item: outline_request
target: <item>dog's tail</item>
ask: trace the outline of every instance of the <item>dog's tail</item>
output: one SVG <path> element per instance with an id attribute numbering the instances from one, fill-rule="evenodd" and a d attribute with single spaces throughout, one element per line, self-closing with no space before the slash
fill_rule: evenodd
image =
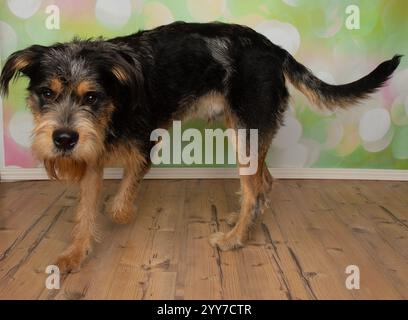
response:
<path id="1" fill-rule="evenodd" d="M 320 107 L 324 106 L 329 109 L 337 107 L 343 108 L 356 103 L 361 99 L 365 98 L 369 94 L 374 92 L 381 87 L 390 77 L 400 63 L 401 55 L 396 55 L 390 60 L 383 62 L 369 74 L 360 79 L 350 83 L 341 85 L 333 85 L 326 83 L 319 79 L 308 69 L 303 65 L 296 61 L 289 53 L 285 52 L 283 63 L 283 69 L 285 77 L 313 103 Z"/>

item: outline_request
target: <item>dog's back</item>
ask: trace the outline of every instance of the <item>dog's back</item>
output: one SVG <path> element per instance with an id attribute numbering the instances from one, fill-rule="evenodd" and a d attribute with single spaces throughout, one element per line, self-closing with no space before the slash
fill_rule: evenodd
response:
<path id="1" fill-rule="evenodd" d="M 397 67 L 401 57 L 397 55 L 391 60 L 384 62 L 368 75 L 359 80 L 343 85 L 333 85 L 325 83 L 316 77 L 304 66 L 298 62 L 285 50 L 269 41 L 267 38 L 248 27 L 236 24 L 214 23 L 191 23 L 177 22 L 151 30 L 143 31 L 129 36 L 115 38 L 109 41 L 116 43 L 124 43 L 141 52 L 140 56 L 145 72 L 145 79 L 148 84 L 149 103 L 155 106 L 160 124 L 170 117 L 185 114 L 180 108 L 196 104 L 196 100 L 213 92 L 226 95 L 231 107 L 244 114 L 246 109 L 251 108 L 251 113 L 244 116 L 250 118 L 253 113 L 268 114 L 272 107 L 278 113 L 280 113 L 280 104 L 285 102 L 287 98 L 285 79 L 289 81 L 298 89 L 308 97 L 311 102 L 319 106 L 328 108 L 345 107 L 356 103 L 383 85 Z M 256 106 L 256 99 L 261 95 L 265 96 L 264 107 Z M 243 101 L 243 91 L 252 91 L 253 98 Z M 274 91 L 273 102 L 268 102 L 268 94 L 265 95 L 264 90 Z M 272 121 L 267 116 L 265 121 Z M 247 103 L 246 107 L 240 106 Z"/>

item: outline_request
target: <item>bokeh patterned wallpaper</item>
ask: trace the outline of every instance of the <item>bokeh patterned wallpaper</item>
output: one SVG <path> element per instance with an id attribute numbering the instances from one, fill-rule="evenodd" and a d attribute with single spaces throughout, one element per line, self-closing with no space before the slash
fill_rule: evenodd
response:
<path id="1" fill-rule="evenodd" d="M 245 24 L 264 34 L 274 42 L 284 47 L 322 79 L 334 84 L 353 81 L 372 70 L 379 63 L 396 53 L 408 55 L 408 1 L 404 0 L 194 0 L 164 0 L 160 1 L 140 0 L 0 0 L 0 58 L 3 63 L 8 55 L 16 50 L 34 44 L 51 44 L 58 41 L 69 41 L 75 35 L 82 37 L 102 36 L 107 37 L 132 33 L 140 29 L 146 29 L 177 20 L 194 21 L 221 21 Z M 323 112 L 310 105 L 305 98 L 298 94 L 294 94 L 282 128 L 274 141 L 268 157 L 269 167 L 363 168 L 408 169 L 408 65 L 406 56 L 390 84 L 356 108 L 331 112 Z M 4 154 L 4 166 L 30 168 L 38 165 L 31 156 L 29 148 L 32 119 L 25 105 L 25 92 L 26 80 L 20 79 L 12 87 L 9 98 L 3 100 Z M 45 24 L 53 8 L 49 5 L 57 5 L 60 17 L 60 28 L 49 30 Z M 356 5 L 360 15 L 359 28 L 351 29 L 347 26 L 347 19 L 350 15 L 350 5 Z M 204 125 L 200 122 L 192 122 L 199 127 Z"/>

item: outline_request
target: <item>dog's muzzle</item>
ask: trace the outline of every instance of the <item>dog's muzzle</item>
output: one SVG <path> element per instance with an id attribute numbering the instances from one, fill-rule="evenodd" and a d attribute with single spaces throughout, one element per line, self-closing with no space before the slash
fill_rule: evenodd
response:
<path id="1" fill-rule="evenodd" d="M 79 138 L 79 134 L 75 131 L 70 129 L 58 129 L 53 132 L 53 141 L 55 146 L 60 150 L 64 151 L 68 151 L 72 150 L 77 143 Z"/>

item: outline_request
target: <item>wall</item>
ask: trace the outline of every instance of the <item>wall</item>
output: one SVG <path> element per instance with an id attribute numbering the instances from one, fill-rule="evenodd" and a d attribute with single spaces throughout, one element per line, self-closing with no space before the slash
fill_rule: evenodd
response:
<path id="1" fill-rule="evenodd" d="M 51 44 L 57 41 L 69 41 L 75 34 L 83 37 L 100 36 L 109 37 L 132 33 L 141 28 L 146 29 L 177 20 L 194 21 L 210 21 L 215 20 L 245 24 L 252 27 L 289 51 L 300 61 L 311 68 L 320 78 L 334 84 L 353 81 L 369 72 L 380 62 L 391 57 L 396 53 L 408 54 L 408 44 L 404 30 L 408 30 L 408 0 L 363 0 L 359 1 L 327 0 L 282 0 L 266 1 L 208 0 L 204 1 L 190 0 L 171 1 L 115 0 L 84 1 L 74 0 L 45 1 L 2 0 L 0 15 L 0 57 L 3 64 L 9 53 L 32 44 Z M 319 111 L 298 94 L 294 94 L 286 117 L 285 124 L 274 141 L 267 160 L 270 167 L 284 168 L 288 167 L 337 168 L 408 169 L 408 63 L 405 57 L 395 76 L 386 87 L 359 106 L 346 111 L 326 112 Z M 12 87 L 9 97 L 3 100 L 2 114 L 3 136 L 0 144 L 4 169 L 33 168 L 38 166 L 28 150 L 32 121 L 25 105 L 25 92 L 26 80 L 20 78 Z M 52 4 L 56 4 L 60 12 L 60 30 L 48 30 L 44 24 L 47 18 L 46 7 Z M 345 23 L 348 16 L 347 7 L 351 4 L 357 5 L 360 11 L 360 29 L 349 30 Z M 195 121 L 188 125 L 203 127 L 204 123 Z"/>

